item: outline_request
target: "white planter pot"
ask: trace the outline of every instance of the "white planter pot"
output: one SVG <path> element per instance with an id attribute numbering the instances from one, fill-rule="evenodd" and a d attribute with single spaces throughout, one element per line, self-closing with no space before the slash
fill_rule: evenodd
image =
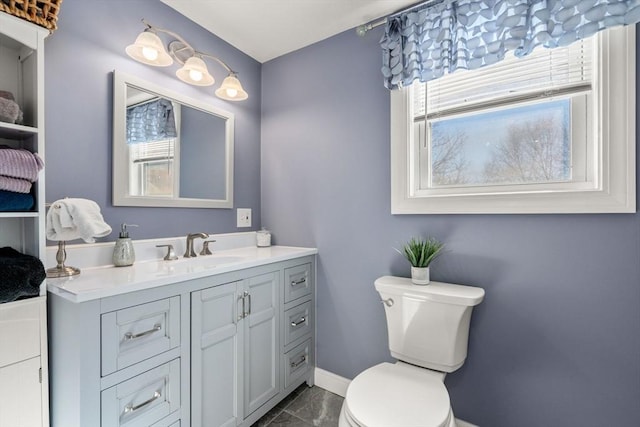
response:
<path id="1" fill-rule="evenodd" d="M 425 285 L 429 284 L 430 280 L 429 267 L 422 268 L 416 267 L 411 267 L 411 275 L 412 283 L 419 285 Z"/>

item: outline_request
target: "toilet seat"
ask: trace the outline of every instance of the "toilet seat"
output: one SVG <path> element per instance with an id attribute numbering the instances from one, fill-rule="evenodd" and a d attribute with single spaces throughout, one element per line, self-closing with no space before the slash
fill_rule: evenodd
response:
<path id="1" fill-rule="evenodd" d="M 352 425 L 371 427 L 443 427 L 449 425 L 452 415 L 448 393 L 443 383 L 441 374 L 433 371 L 400 362 L 395 364 L 387 363 L 382 363 L 366 370 L 360 374 L 350 383 L 346 395 L 343 410 Z"/>

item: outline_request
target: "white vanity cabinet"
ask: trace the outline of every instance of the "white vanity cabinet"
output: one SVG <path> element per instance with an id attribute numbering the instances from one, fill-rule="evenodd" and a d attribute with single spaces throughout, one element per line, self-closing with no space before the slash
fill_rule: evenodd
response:
<path id="1" fill-rule="evenodd" d="M 45 286 L 44 282 L 38 297 L 0 304 L 0 427 L 45 427 L 49 425 L 46 307 Z M 24 119 L 21 125 L 0 121 L 0 145 L 36 152 L 44 159 L 44 39 L 50 33 L 45 29 L 0 11 L 0 90 L 11 92 L 23 113 Z M 44 259 L 45 240 L 44 233 L 44 174 L 41 170 L 37 183 L 33 184 L 34 207 L 24 211 L 0 212 L 0 242 L 20 252 Z"/>
<path id="2" fill-rule="evenodd" d="M 139 427 L 143 426 L 166 427 L 177 425 L 184 427 L 250 426 L 303 382 L 313 385 L 313 283 L 315 276 L 315 255 L 306 255 L 133 292 L 80 302 L 71 301 L 61 292 L 50 293 L 52 427 Z M 302 270 L 307 290 L 288 302 L 289 272 Z"/>

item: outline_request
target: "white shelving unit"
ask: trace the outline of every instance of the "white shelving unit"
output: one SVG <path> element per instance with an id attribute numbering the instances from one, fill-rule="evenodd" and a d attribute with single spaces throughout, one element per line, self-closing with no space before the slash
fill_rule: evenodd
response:
<path id="1" fill-rule="evenodd" d="M 0 304 L 0 394 L 0 427 L 49 427 L 48 369 L 46 297 L 46 285 L 43 281 L 40 288 L 40 297 Z M 44 160 L 44 40 L 49 34 L 48 30 L 7 14 L 0 11 L 0 90 L 11 91 L 24 114 L 23 124 L 0 123 L 0 144 L 37 153 Z M 35 206 L 31 210 L 22 212 L 0 212 L 0 246 L 9 246 L 20 252 L 38 257 L 45 263 L 45 188 L 44 171 L 41 171 L 34 187 Z"/>

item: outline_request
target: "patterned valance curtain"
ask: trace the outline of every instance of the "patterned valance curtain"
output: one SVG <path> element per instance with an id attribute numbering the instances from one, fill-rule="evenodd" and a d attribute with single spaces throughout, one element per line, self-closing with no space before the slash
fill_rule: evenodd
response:
<path id="1" fill-rule="evenodd" d="M 126 117 L 126 124 L 127 144 L 133 144 L 144 143 L 172 138 L 176 138 L 176 127 L 172 103 L 165 99 L 157 99 L 155 100 L 133 106 L 127 108 Z"/>
<path id="2" fill-rule="evenodd" d="M 569 45 L 576 40 L 586 38 L 605 28 L 636 23 L 640 20 L 640 0 L 621 0 L 617 1 L 595 0 L 434 0 L 389 17 L 380 43 L 383 51 L 383 72 L 385 87 L 394 89 L 409 85 L 417 79 L 423 83 L 459 69 L 476 69 L 500 61 L 510 50 L 517 56 L 524 56 L 540 45 L 550 48 Z"/>

